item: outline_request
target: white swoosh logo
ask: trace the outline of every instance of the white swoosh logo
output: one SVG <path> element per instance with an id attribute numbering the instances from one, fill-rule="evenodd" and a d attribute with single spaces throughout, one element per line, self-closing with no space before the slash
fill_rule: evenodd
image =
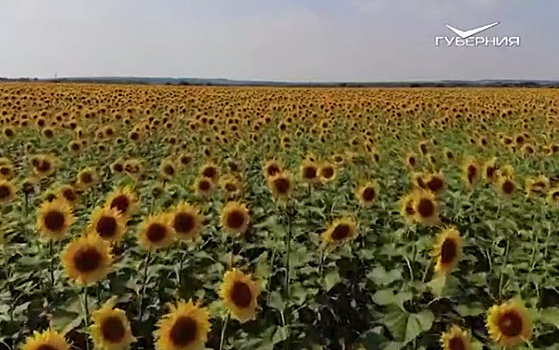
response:
<path id="1" fill-rule="evenodd" d="M 485 25 L 480 27 L 465 31 L 463 31 L 446 24 L 446 27 L 463 39 L 465 39 L 469 37 L 474 35 L 491 28 L 499 24 L 501 22 L 496 22 L 491 24 Z"/>

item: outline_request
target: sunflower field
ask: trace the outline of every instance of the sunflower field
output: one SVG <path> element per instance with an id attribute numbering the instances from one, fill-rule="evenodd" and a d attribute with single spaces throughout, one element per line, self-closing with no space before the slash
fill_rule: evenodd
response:
<path id="1" fill-rule="evenodd" d="M 446 350 L 519 349 L 559 349 L 559 90 L 548 89 L 432 88 L 410 89 L 227 87 L 198 87 L 25 83 L 0 84 L 0 349 L 47 350 L 87 349 L 234 350 L 310 349 L 355 350 L 442 349 Z"/>

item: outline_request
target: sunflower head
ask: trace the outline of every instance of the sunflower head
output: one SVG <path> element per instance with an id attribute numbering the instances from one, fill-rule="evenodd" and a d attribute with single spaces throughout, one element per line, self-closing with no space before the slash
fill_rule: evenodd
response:
<path id="1" fill-rule="evenodd" d="M 166 160 L 161 163 L 160 169 L 160 173 L 163 178 L 167 180 L 171 180 L 174 179 L 177 173 L 176 165 L 173 161 L 169 160 Z"/>
<path id="2" fill-rule="evenodd" d="M 205 177 L 201 176 L 199 176 L 195 181 L 193 187 L 195 192 L 198 196 L 208 198 L 212 193 L 215 187 L 215 184 L 209 179 Z"/>
<path id="3" fill-rule="evenodd" d="M 323 162 L 319 167 L 319 176 L 321 182 L 326 183 L 333 181 L 336 177 L 337 173 L 337 171 L 336 167 L 332 164 L 328 162 Z"/>
<path id="4" fill-rule="evenodd" d="M 548 178 L 542 175 L 535 177 L 530 177 L 526 179 L 526 185 L 525 185 L 527 196 L 531 197 L 535 197 L 540 196 L 538 197 L 546 196 L 549 190 L 550 183 Z"/>
<path id="5" fill-rule="evenodd" d="M 472 350 L 472 346 L 470 338 L 468 332 L 463 330 L 459 326 L 453 325 L 448 332 L 443 333 L 440 340 L 443 350 Z"/>
<path id="6" fill-rule="evenodd" d="M 497 189 L 501 196 L 505 198 L 509 198 L 513 196 L 515 192 L 516 188 L 516 184 L 513 178 L 503 176 L 499 176 L 497 182 Z"/>
<path id="7" fill-rule="evenodd" d="M 303 160 L 303 161 L 300 167 L 300 175 L 303 181 L 312 184 L 312 183 L 316 183 L 320 180 L 319 174 L 319 170 L 317 164 L 313 161 L 307 158 L 308 159 Z"/>
<path id="8" fill-rule="evenodd" d="M 130 187 L 116 188 L 108 197 L 104 205 L 110 208 L 116 208 L 124 217 L 129 218 L 135 212 L 137 205 L 137 198 L 135 194 Z"/>
<path id="9" fill-rule="evenodd" d="M 125 349 L 131 344 L 134 339 L 132 335 L 130 324 L 124 311 L 115 307 L 114 298 L 111 298 L 99 309 L 92 313 L 93 324 L 90 327 L 90 334 L 96 348 L 104 350 L 108 350 Z"/>
<path id="10" fill-rule="evenodd" d="M 172 212 L 171 224 L 175 231 L 178 239 L 192 241 L 198 237 L 202 231 L 203 227 L 203 216 L 200 214 L 198 209 L 187 203 L 182 203 L 175 208 Z"/>
<path id="11" fill-rule="evenodd" d="M 438 205 L 434 194 L 428 191 L 422 190 L 417 190 L 414 194 L 413 205 L 414 219 L 418 222 L 428 226 L 438 225 L 440 222 L 438 215 Z"/>
<path id="12" fill-rule="evenodd" d="M 164 316 L 158 323 L 158 328 L 155 333 L 157 341 L 156 345 L 159 350 L 197 350 L 203 348 L 207 340 L 207 336 L 210 328 L 209 313 L 207 309 L 194 304 L 192 301 L 187 302 L 179 301 L 176 306 L 172 305 L 169 313 Z"/>
<path id="13" fill-rule="evenodd" d="M 35 331 L 32 336 L 28 337 L 25 342 L 21 348 L 23 350 L 68 350 L 71 348 L 63 336 L 59 333 L 53 330 L 45 330 L 47 331 L 39 332 Z"/>
<path id="14" fill-rule="evenodd" d="M 447 186 L 446 180 L 444 176 L 441 172 L 436 172 L 438 173 L 433 173 L 427 176 L 424 181 L 425 188 L 436 195 L 441 195 L 444 191 L 446 188 L 446 184 Z"/>
<path id="15" fill-rule="evenodd" d="M 532 333 L 532 318 L 528 310 L 521 301 L 514 299 L 499 305 L 494 305 L 489 309 L 487 319 L 487 328 L 490 336 L 495 342 L 504 347 L 512 347 L 528 341 Z"/>
<path id="16" fill-rule="evenodd" d="M 222 190 L 229 198 L 232 198 L 238 196 L 241 192 L 241 183 L 235 176 L 228 174 L 226 174 L 220 178 L 219 183 Z"/>
<path id="17" fill-rule="evenodd" d="M 58 189 L 58 193 L 57 197 L 65 200 L 71 207 L 75 207 L 78 203 L 79 199 L 79 195 L 75 188 L 73 186 L 69 185 L 63 185 Z"/>
<path id="18" fill-rule="evenodd" d="M 209 179 L 211 181 L 215 184 L 217 184 L 219 179 L 220 174 L 219 169 L 215 164 L 211 163 L 207 163 L 202 166 L 200 170 L 200 175 L 205 178 Z"/>
<path id="19" fill-rule="evenodd" d="M 16 196 L 16 189 L 14 184 L 10 181 L 4 180 L 0 180 L 0 203 L 6 203 L 12 201 Z"/>
<path id="20" fill-rule="evenodd" d="M 438 234 L 433 252 L 433 256 L 436 262 L 435 267 L 435 272 L 446 274 L 451 272 L 457 265 L 461 256 L 463 244 L 463 241 L 458 230 L 451 227 L 444 230 Z"/>
<path id="21" fill-rule="evenodd" d="M 36 225 L 41 236 L 54 240 L 60 240 L 75 220 L 75 218 L 70 207 L 65 200 L 60 199 L 56 199 L 52 201 L 44 201 L 38 209 Z"/>
<path id="22" fill-rule="evenodd" d="M 3 164 L 5 165 L 0 165 L 0 179 L 10 180 L 11 179 L 15 176 L 13 168 L 14 167 L 10 164 Z"/>
<path id="23" fill-rule="evenodd" d="M 246 205 L 235 201 L 231 201 L 226 204 L 223 208 L 221 214 L 221 225 L 224 230 L 228 233 L 234 236 L 239 236 L 246 232 L 248 228 L 250 220 L 250 215 Z"/>
<path id="24" fill-rule="evenodd" d="M 284 167 L 283 167 L 282 163 L 275 159 L 271 159 L 267 161 L 266 162 L 263 167 L 263 172 L 266 179 L 270 178 L 278 174 L 282 171 Z"/>
<path id="25" fill-rule="evenodd" d="M 251 275 L 247 275 L 236 269 L 234 269 L 225 273 L 219 294 L 224 301 L 227 308 L 235 318 L 241 322 L 245 322 L 254 318 L 256 314 L 256 310 L 258 306 L 257 302 L 257 298 L 259 294 L 259 287 L 257 282 L 252 280 Z"/>
<path id="26" fill-rule="evenodd" d="M 171 245 L 175 237 L 176 232 L 175 231 L 172 224 L 173 215 L 164 213 L 166 214 L 161 214 L 151 215 L 143 221 L 140 227 L 140 231 L 139 242 L 141 246 L 148 250 L 156 250 L 166 248 Z"/>
<path id="27" fill-rule="evenodd" d="M 498 169 L 496 164 L 497 158 L 493 158 L 484 163 L 482 174 L 482 175 L 485 181 L 492 183 L 493 182 L 497 180 L 497 171 Z"/>
<path id="28" fill-rule="evenodd" d="M 66 247 L 61 255 L 62 264 L 69 278 L 73 280 L 78 284 L 86 286 L 93 284 L 101 280 L 108 274 L 112 259 L 110 253 L 110 248 L 107 242 L 106 242 L 98 236 L 93 234 L 87 234 L 80 237 L 76 238 L 70 243 Z"/>
<path id="29" fill-rule="evenodd" d="M 548 191 L 548 202 L 554 204 L 559 204 L 559 187 L 554 187 Z"/>
<path id="30" fill-rule="evenodd" d="M 367 181 L 369 182 L 364 183 L 355 189 L 355 194 L 361 206 L 368 207 L 372 206 L 377 199 L 378 195 L 378 183 L 371 181 Z"/>
<path id="31" fill-rule="evenodd" d="M 124 235 L 126 222 L 124 217 L 117 208 L 105 206 L 105 207 L 98 208 L 92 213 L 88 229 L 88 231 L 97 235 L 106 241 L 115 242 L 120 241 Z"/>
<path id="32" fill-rule="evenodd" d="M 78 173 L 77 180 L 77 186 L 83 190 L 88 189 L 96 185 L 99 181 L 99 177 L 95 169 L 90 167 L 82 170 Z"/>
<path id="33" fill-rule="evenodd" d="M 283 170 L 275 175 L 268 178 L 268 186 L 273 196 L 277 200 L 284 201 L 288 199 L 293 191 L 294 185 L 294 180 L 292 175 L 287 170 Z"/>
<path id="34" fill-rule="evenodd" d="M 468 158 L 464 164 L 463 167 L 462 175 L 467 187 L 471 189 L 472 188 L 473 188 L 478 181 L 480 177 L 480 173 L 479 166 L 476 161 L 471 158 Z"/>
<path id="35" fill-rule="evenodd" d="M 325 232 L 321 235 L 323 242 L 329 245 L 338 245 L 351 240 L 355 239 L 358 235 L 358 226 L 352 218 L 348 217 L 343 217 L 345 218 L 340 218 L 333 221 Z"/>

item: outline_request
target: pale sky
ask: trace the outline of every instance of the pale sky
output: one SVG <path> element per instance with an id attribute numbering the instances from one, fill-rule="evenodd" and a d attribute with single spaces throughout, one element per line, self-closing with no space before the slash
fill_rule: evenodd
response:
<path id="1" fill-rule="evenodd" d="M 128 76 L 222 78 L 252 80 L 303 81 L 385 81 L 463 79 L 522 79 L 559 80 L 559 0 L 0 0 L 0 77 L 53 77 L 56 72 L 59 77 Z M 435 47 L 434 36 L 455 36 L 444 25 L 448 24 L 464 30 L 495 22 L 502 23 L 486 32 L 483 36 L 520 36 L 522 47 L 518 48 L 477 48 Z"/>

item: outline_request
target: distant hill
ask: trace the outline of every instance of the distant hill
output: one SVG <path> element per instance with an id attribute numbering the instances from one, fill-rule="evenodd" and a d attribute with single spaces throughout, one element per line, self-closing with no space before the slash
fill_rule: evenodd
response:
<path id="1" fill-rule="evenodd" d="M 267 86 L 290 87 L 550 87 L 559 88 L 559 81 L 549 80 L 472 80 L 474 81 L 460 80 L 420 81 L 405 82 L 407 81 L 393 82 L 323 82 L 319 83 L 307 82 L 254 81 L 246 80 L 215 79 L 193 78 L 173 78 L 133 77 L 72 77 L 52 79 L 23 78 L 17 79 L 0 78 L 0 81 L 30 81 L 53 82 L 94 83 L 121 84 L 173 85 L 220 86 Z"/>

